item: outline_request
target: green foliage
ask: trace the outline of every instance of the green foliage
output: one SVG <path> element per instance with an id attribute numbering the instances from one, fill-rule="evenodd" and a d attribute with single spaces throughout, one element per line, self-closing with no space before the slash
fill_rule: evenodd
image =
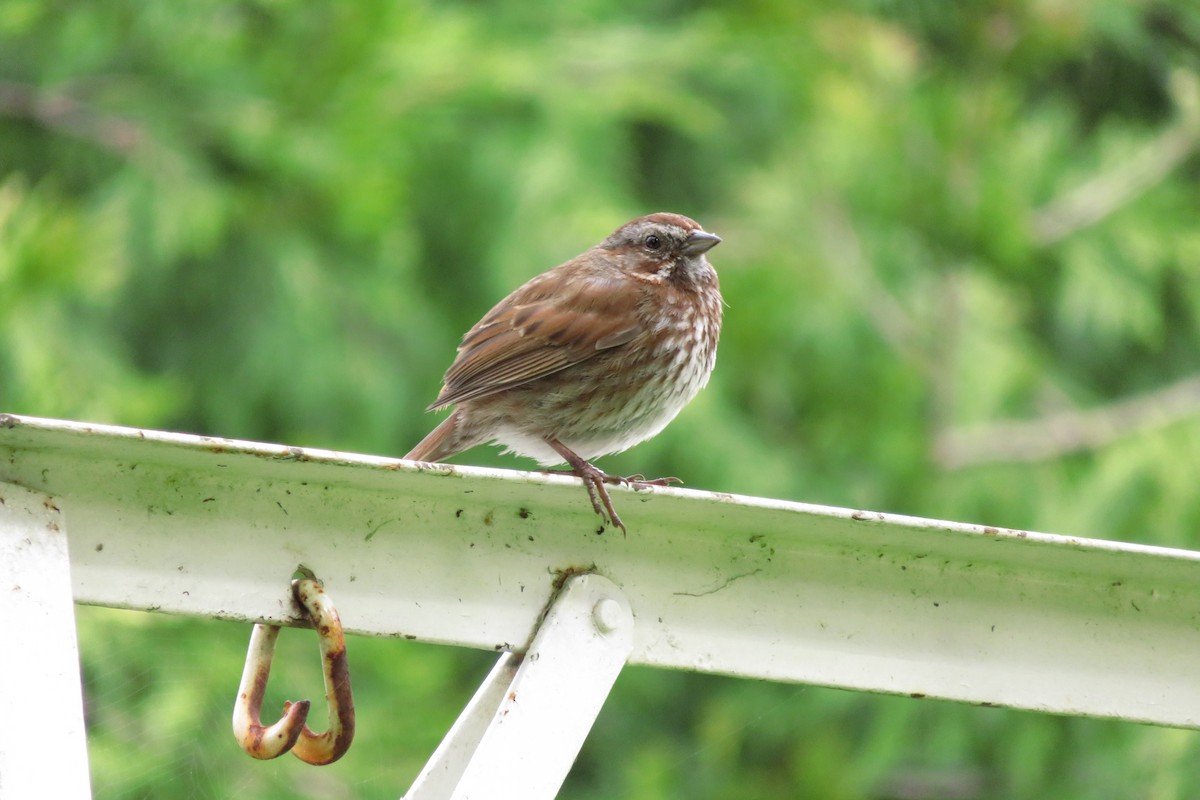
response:
<path id="1" fill-rule="evenodd" d="M 634 9 L 596 0 L 545 8 L 524 3 L 84 3 L 0 0 L 0 408 L 8 411 L 400 455 L 435 423 L 424 413 L 460 334 L 514 285 L 593 244 L 626 219 L 658 209 L 684 212 L 726 239 L 714 253 L 729 307 L 713 385 L 658 439 L 604 462 L 613 471 L 680 474 L 694 487 L 1199 548 L 1200 396 L 1200 227 L 1200 10 L 1186 3 L 906 2 L 702 4 L 658 1 Z M 1195 783 L 1196 739 L 1176 731 L 637 670 L 623 677 L 565 790 L 564 797 L 1187 797 Z M 80 620 L 97 797 L 323 796 L 396 797 L 483 674 L 479 656 L 392 642 L 352 641 L 355 679 L 378 714 L 345 762 L 315 778 L 298 766 L 242 761 L 224 728 L 247 632 L 238 626 L 85 611 Z M 516 467 L 519 461 L 481 449 L 458 460 Z"/>

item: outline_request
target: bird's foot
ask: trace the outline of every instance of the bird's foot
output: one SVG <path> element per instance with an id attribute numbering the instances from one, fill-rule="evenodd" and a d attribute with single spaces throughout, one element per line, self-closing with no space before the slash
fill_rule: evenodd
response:
<path id="1" fill-rule="evenodd" d="M 622 530 L 623 535 L 627 535 L 627 529 L 614 507 L 604 483 L 632 485 L 631 479 L 609 475 L 579 456 L 556 440 L 548 439 L 547 442 L 564 458 L 572 469 L 566 470 L 545 470 L 551 474 L 569 474 L 580 478 L 583 482 L 594 511 L 603 520 Z"/>
<path id="2" fill-rule="evenodd" d="M 611 499 L 604 485 L 607 482 L 616 484 L 623 483 L 624 479 L 608 475 L 590 463 L 580 459 L 579 466 L 564 470 L 542 470 L 543 474 L 566 475 L 580 478 L 583 482 L 594 511 L 603 521 L 621 529 L 623 534 L 627 534 L 626 527 L 613 507 Z"/>

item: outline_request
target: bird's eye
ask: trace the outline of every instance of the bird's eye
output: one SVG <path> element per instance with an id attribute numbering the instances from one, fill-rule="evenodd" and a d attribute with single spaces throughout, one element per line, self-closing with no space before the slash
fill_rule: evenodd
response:
<path id="1" fill-rule="evenodd" d="M 647 249 L 655 251 L 660 249 L 662 246 L 662 241 L 660 237 L 651 233 L 645 237 L 644 244 Z"/>

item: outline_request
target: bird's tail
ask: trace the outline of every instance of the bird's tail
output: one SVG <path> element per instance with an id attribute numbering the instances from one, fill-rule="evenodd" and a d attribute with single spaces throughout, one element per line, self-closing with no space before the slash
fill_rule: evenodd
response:
<path id="1" fill-rule="evenodd" d="M 405 459 L 429 462 L 436 462 L 441 461 L 475 444 L 475 442 L 464 445 L 461 441 L 461 432 L 459 428 L 459 411 L 455 410 L 451 415 L 444 420 L 406 455 Z"/>

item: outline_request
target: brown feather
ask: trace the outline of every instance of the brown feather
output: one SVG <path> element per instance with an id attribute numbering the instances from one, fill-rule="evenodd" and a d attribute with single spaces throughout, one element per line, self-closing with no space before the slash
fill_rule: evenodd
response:
<path id="1" fill-rule="evenodd" d="M 464 448 L 463 444 L 458 441 L 458 413 L 453 413 L 444 420 L 417 445 L 405 455 L 405 459 L 434 462 L 450 457 Z"/>
<path id="2" fill-rule="evenodd" d="M 545 377 L 596 355 L 600 351 L 626 345 L 644 330 L 635 303 L 629 303 L 632 279 L 615 267 L 598 273 L 596 262 L 580 268 L 589 254 L 532 279 L 498 304 L 464 337 L 457 356 L 447 372 L 441 393 L 430 408 L 435 410 L 464 400 L 486 396 Z"/>

